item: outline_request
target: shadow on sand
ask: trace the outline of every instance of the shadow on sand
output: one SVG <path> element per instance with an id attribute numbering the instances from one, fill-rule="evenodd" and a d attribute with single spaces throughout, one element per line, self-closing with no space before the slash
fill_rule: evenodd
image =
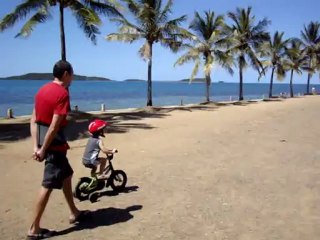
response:
<path id="1" fill-rule="evenodd" d="M 80 224 L 78 224 L 60 231 L 58 231 L 53 235 L 55 236 L 59 236 L 68 234 L 72 232 L 79 231 L 87 229 L 94 229 L 100 227 L 113 225 L 119 223 L 125 222 L 130 220 L 134 217 L 131 213 L 131 212 L 140 210 L 142 209 L 142 205 L 134 205 L 124 209 L 118 208 L 112 208 L 114 207 L 99 209 L 91 212 L 90 215 L 86 221 L 84 221 Z"/>
<path id="2" fill-rule="evenodd" d="M 147 107 L 131 111 L 98 113 L 90 113 L 78 111 L 77 112 L 73 111 L 68 116 L 69 123 L 66 129 L 66 135 L 69 141 L 88 137 L 87 136 L 87 129 L 89 122 L 94 119 L 99 118 L 109 122 L 111 125 L 108 129 L 108 133 L 125 133 L 132 129 L 143 129 L 147 130 L 155 128 L 148 124 L 136 122 L 137 121 L 148 118 L 163 118 L 169 116 L 171 111 L 186 111 L 191 112 L 195 110 L 202 110 L 213 111 L 220 107 L 232 105 L 241 106 L 247 106 L 245 105 L 261 102 L 283 101 L 283 99 L 277 98 L 271 98 L 273 99 L 241 101 L 225 102 L 212 102 L 180 106 L 162 107 Z M 24 118 L 26 119 L 16 121 L 14 120 L 4 120 L 0 121 L 0 141 L 7 142 L 24 139 L 30 136 L 30 131 L 29 118 Z"/>
<path id="3" fill-rule="evenodd" d="M 148 118 L 163 118 L 169 116 L 171 111 L 180 111 L 207 110 L 212 110 L 214 106 L 208 106 L 199 104 L 201 105 L 189 106 L 167 107 L 147 107 L 130 112 L 104 113 L 96 114 L 78 111 L 77 112 L 73 111 L 68 116 L 69 123 L 65 130 L 66 135 L 69 141 L 88 137 L 87 132 L 87 128 L 91 120 L 98 118 L 107 121 L 112 125 L 108 127 L 108 133 L 125 133 L 132 129 L 151 129 L 155 128 L 148 124 L 136 122 L 137 121 Z M 0 142 L 7 142 L 25 139 L 25 138 L 30 137 L 30 129 L 29 118 L 21 119 L 15 122 L 15 119 L 11 120 L 4 120 L 0 121 Z"/>
<path id="4" fill-rule="evenodd" d="M 93 194 L 96 194 L 97 198 L 98 199 L 94 202 L 98 202 L 100 199 L 101 198 L 106 196 L 107 197 L 117 196 L 117 195 L 125 193 L 125 194 L 138 191 L 139 186 L 128 186 L 123 189 L 123 190 L 119 192 L 108 189 L 108 190 L 96 192 Z M 89 196 L 87 199 L 84 200 L 88 200 Z"/>
<path id="5" fill-rule="evenodd" d="M 98 200 L 97 200 L 98 202 L 100 198 L 106 196 L 114 196 L 124 193 L 129 193 L 138 191 L 139 186 L 127 186 L 129 187 L 125 187 L 121 192 L 118 192 L 111 190 L 102 191 L 98 193 Z"/>

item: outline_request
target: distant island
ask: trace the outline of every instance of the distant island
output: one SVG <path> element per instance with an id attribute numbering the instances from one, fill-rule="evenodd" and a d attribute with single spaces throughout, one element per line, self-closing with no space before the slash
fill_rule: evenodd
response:
<path id="1" fill-rule="evenodd" d="M 53 78 L 53 77 L 52 73 L 29 73 L 23 75 L 6 77 L 4 78 L 0 78 L 0 80 L 52 80 Z M 74 74 L 74 80 L 81 80 L 88 81 L 86 80 L 104 81 L 111 81 L 110 79 L 101 77 L 89 77 L 87 76 Z"/>

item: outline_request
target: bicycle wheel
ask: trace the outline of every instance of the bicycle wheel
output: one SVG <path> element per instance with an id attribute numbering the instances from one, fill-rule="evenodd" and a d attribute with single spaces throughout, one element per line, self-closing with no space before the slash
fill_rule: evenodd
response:
<path id="1" fill-rule="evenodd" d="M 111 182 L 109 183 L 111 187 L 114 191 L 122 191 L 124 189 L 127 182 L 127 176 L 125 172 L 121 170 L 114 170 L 111 175 L 109 181 Z"/>
<path id="2" fill-rule="evenodd" d="M 89 194 L 95 190 L 96 189 L 92 189 L 88 190 L 88 186 L 92 183 L 92 178 L 86 177 L 84 177 L 80 179 L 75 188 L 74 195 L 74 197 L 80 200 L 80 201 L 84 201 L 84 200 L 88 199 Z"/>

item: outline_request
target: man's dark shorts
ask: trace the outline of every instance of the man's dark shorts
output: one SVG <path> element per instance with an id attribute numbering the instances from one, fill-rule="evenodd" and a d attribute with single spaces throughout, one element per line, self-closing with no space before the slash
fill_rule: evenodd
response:
<path id="1" fill-rule="evenodd" d="M 45 159 L 44 175 L 42 183 L 42 186 L 49 189 L 61 189 L 63 184 L 63 181 L 67 178 L 73 174 L 73 170 L 70 165 L 65 153 L 63 152 L 54 151 L 50 152 L 47 152 Z"/>

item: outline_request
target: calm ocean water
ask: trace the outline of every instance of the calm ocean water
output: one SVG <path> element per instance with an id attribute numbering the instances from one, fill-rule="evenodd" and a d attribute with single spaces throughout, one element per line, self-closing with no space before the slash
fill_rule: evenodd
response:
<path id="1" fill-rule="evenodd" d="M 146 82 L 118 82 L 114 81 L 110 82 L 98 81 L 74 81 L 70 89 L 72 109 L 77 104 L 80 111 L 93 111 L 100 110 L 101 103 L 104 103 L 107 109 L 118 109 L 136 107 L 142 107 L 146 105 L 146 100 L 147 86 Z M 0 80 L 0 117 L 4 117 L 8 108 L 13 108 L 15 116 L 31 114 L 34 96 L 38 89 L 48 81 L 32 80 Z M 157 106 L 174 105 L 179 105 L 182 99 L 184 104 L 191 103 L 198 103 L 204 101 L 205 88 L 205 84 L 199 83 L 193 83 L 191 84 L 179 82 L 153 82 L 153 105 Z M 235 101 L 238 96 L 238 83 L 213 83 L 211 90 L 211 94 L 212 100 L 217 101 L 229 100 L 231 95 Z M 244 84 L 244 93 L 245 99 L 251 99 L 262 98 L 263 95 L 267 96 L 269 85 L 264 83 L 252 83 L 248 84 Z M 274 84 L 274 93 L 275 95 L 281 92 L 289 92 L 289 84 Z M 301 84 L 294 85 L 295 94 L 306 92 L 306 85 Z"/>

